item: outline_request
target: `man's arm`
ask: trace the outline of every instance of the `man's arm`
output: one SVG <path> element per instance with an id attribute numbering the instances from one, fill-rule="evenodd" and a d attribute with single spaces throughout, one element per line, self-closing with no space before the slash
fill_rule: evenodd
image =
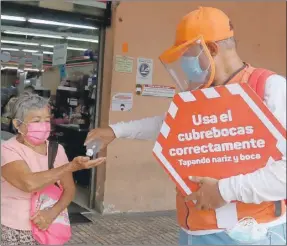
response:
<path id="1" fill-rule="evenodd" d="M 108 127 L 104 128 L 97 128 L 90 131 L 85 141 L 84 145 L 87 146 L 91 145 L 93 142 L 96 144 L 100 143 L 100 149 L 104 149 L 116 138 L 123 138 L 143 140 L 155 140 L 159 134 L 165 115 L 161 115 L 163 116 L 159 116 L 144 118 L 139 120 L 135 120 L 127 122 L 121 122 L 113 124 Z"/>
<path id="2" fill-rule="evenodd" d="M 145 118 L 138 120 L 131 121 L 127 122 L 121 122 L 110 126 L 113 130 L 115 134 L 116 138 L 126 138 L 130 139 L 149 140 L 155 140 L 157 137 L 160 131 L 165 115 L 161 116 L 160 116 Z"/>
<path id="3" fill-rule="evenodd" d="M 252 173 L 244 175 L 240 175 L 220 180 L 219 183 L 219 188 L 221 195 L 226 202 L 234 200 L 240 201 L 246 203 L 254 203 L 258 204 L 265 201 L 274 201 L 286 199 L 286 156 L 279 161 L 270 164 Z M 264 100 L 268 108 L 281 123 L 286 130 L 286 79 L 278 75 L 272 75 L 266 80 L 265 96 Z"/>

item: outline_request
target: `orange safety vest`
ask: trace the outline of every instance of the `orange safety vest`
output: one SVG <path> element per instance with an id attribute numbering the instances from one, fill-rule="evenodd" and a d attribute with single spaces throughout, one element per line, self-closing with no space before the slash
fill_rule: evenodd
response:
<path id="1" fill-rule="evenodd" d="M 218 229 L 216 217 L 215 210 L 197 210 L 192 202 L 185 202 L 184 197 L 177 189 L 176 202 L 178 222 L 181 227 L 191 231 L 202 230 L 207 230 Z M 240 202 L 236 202 L 237 212 L 239 220 L 245 217 L 252 217 L 259 223 L 267 223 L 272 221 L 278 218 L 275 213 L 275 202 L 264 202 L 260 204 L 248 204 Z M 264 96 L 266 79 L 271 75 L 275 73 L 264 69 L 256 69 L 248 65 L 247 67 L 238 73 L 229 83 L 238 83 L 239 80 L 242 83 L 248 83 L 250 86 L 260 97 L 263 101 Z M 284 214 L 286 210 L 285 202 L 283 200 L 281 203 L 281 214 Z M 234 173 L 230 176 L 238 175 L 240 173 Z M 204 171 L 200 176 L 205 176 Z"/>

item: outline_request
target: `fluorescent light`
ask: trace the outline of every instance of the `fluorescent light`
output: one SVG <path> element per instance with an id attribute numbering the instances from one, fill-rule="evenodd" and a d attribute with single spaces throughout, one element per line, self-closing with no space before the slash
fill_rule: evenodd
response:
<path id="1" fill-rule="evenodd" d="M 71 37 L 72 36 L 68 37 L 65 39 L 70 40 L 81 41 L 86 42 L 96 43 L 100 42 L 96 39 L 87 39 L 85 38 Z"/>
<path id="2" fill-rule="evenodd" d="M 83 48 L 71 47 L 67 47 L 68 50 L 74 50 L 81 51 L 85 51 L 89 49 Z"/>
<path id="3" fill-rule="evenodd" d="M 53 54 L 53 52 L 47 51 L 43 51 L 43 54 Z"/>
<path id="4" fill-rule="evenodd" d="M 17 16 L 2 15 L 1 14 L 1 19 L 4 20 L 18 21 L 22 21 L 22 22 L 26 21 L 26 18 Z"/>
<path id="5" fill-rule="evenodd" d="M 1 67 L 1 70 L 7 70 L 5 69 L 12 70 L 19 70 L 18 67 L 7 66 L 5 67 Z M 24 68 L 24 72 L 25 71 L 32 71 L 39 72 L 39 69 L 31 68 Z M 44 72 L 44 70 L 42 70 L 40 71 Z M 23 70 L 21 70 L 19 71 L 23 71 Z"/>
<path id="6" fill-rule="evenodd" d="M 38 72 L 39 70 L 40 69 L 28 68 L 24 68 L 24 71 L 34 71 Z"/>
<path id="7" fill-rule="evenodd" d="M 54 45 L 43 44 L 42 46 L 41 44 L 41 47 L 54 48 Z"/>
<path id="8" fill-rule="evenodd" d="M 31 18 L 32 19 L 28 19 L 28 22 L 32 23 L 41 24 L 53 25 L 60 26 L 71 27 L 76 28 L 87 29 L 91 29 L 93 30 L 98 29 L 96 27 L 84 25 L 80 25 L 68 23 L 53 21 L 39 19 L 35 19 Z"/>
<path id="9" fill-rule="evenodd" d="M 9 69 L 12 70 L 18 70 L 18 67 L 6 66 L 7 67 L 2 67 L 1 70 Z"/>
<path id="10" fill-rule="evenodd" d="M 26 45 L 32 46 L 36 46 L 40 45 L 38 43 L 26 42 L 17 41 L 5 40 L 1 40 L 1 43 L 13 44 Z"/>
<path id="11" fill-rule="evenodd" d="M 60 39 L 65 39 L 62 36 L 58 35 L 52 35 L 46 34 L 34 33 L 26 32 L 10 31 L 5 31 L 3 32 L 7 34 L 20 35 L 28 36 L 43 37 L 49 38 Z"/>
<path id="12" fill-rule="evenodd" d="M 34 50 L 25 49 L 21 50 L 24 52 L 33 53 L 40 52 L 38 50 Z"/>
<path id="13" fill-rule="evenodd" d="M 83 48 L 73 47 L 67 47 L 68 50 L 73 50 L 84 51 L 89 50 L 87 48 Z M 54 48 L 54 46 L 52 45 L 44 44 L 40 46 L 48 48 Z"/>
<path id="14" fill-rule="evenodd" d="M 1 50 L 8 51 L 19 51 L 19 49 L 11 48 L 1 48 Z"/>
<path id="15" fill-rule="evenodd" d="M 73 47 L 67 47 L 68 50 L 72 50 L 85 51 L 87 50 L 87 48 L 83 48 Z M 48 45 L 44 44 L 40 46 L 48 48 L 54 48 L 54 46 L 52 45 Z M 53 52 L 50 53 L 53 54 Z M 48 54 L 47 52 L 46 54 Z"/>

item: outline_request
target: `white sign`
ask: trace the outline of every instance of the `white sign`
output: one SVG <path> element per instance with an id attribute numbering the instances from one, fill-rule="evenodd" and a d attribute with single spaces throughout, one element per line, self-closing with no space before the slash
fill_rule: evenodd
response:
<path id="1" fill-rule="evenodd" d="M 137 95 L 148 96 L 160 97 L 173 98 L 175 94 L 176 90 L 175 87 L 166 86 L 156 85 L 138 85 L 140 84 L 136 85 L 136 93 Z"/>
<path id="2" fill-rule="evenodd" d="M 69 103 L 71 106 L 78 106 L 78 99 L 76 98 L 70 98 Z"/>
<path id="3" fill-rule="evenodd" d="M 11 60 L 11 56 L 9 52 L 1 52 L 1 62 L 9 62 Z"/>
<path id="4" fill-rule="evenodd" d="M 37 53 L 33 53 L 32 56 L 32 68 L 42 70 L 43 66 L 43 54 Z"/>
<path id="5" fill-rule="evenodd" d="M 114 111 L 128 111 L 132 109 L 133 103 L 133 94 L 131 93 L 118 93 L 113 96 L 112 101 L 111 110 Z"/>
<path id="6" fill-rule="evenodd" d="M 66 64 L 67 56 L 67 44 L 59 44 L 54 46 L 53 54 L 53 58 L 52 65 L 55 66 L 62 65 Z"/>
<path id="7" fill-rule="evenodd" d="M 116 72 L 127 73 L 132 73 L 133 69 L 133 61 L 134 59 L 130 57 L 128 57 L 117 55 L 115 58 L 115 70 Z"/>
<path id="8" fill-rule="evenodd" d="M 138 58 L 137 61 L 137 69 L 136 80 L 136 84 L 145 84 L 150 85 L 152 84 L 153 70 L 153 59 L 142 58 Z"/>

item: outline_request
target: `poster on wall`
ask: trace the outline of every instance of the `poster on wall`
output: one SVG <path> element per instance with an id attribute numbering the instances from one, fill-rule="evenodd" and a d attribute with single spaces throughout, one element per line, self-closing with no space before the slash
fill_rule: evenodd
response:
<path id="1" fill-rule="evenodd" d="M 153 72 L 153 59 L 143 58 L 138 58 L 137 61 L 137 69 L 136 80 L 136 84 L 143 84 L 150 85 L 152 84 Z"/>
<path id="2" fill-rule="evenodd" d="M 133 69 L 133 63 L 134 59 L 131 57 L 117 55 L 115 58 L 115 70 L 116 72 L 125 73 L 132 73 Z"/>
<path id="3" fill-rule="evenodd" d="M 136 87 L 136 95 L 147 96 L 159 97 L 172 98 L 174 97 L 176 91 L 176 87 L 157 85 L 145 85 L 137 84 Z"/>
<path id="4" fill-rule="evenodd" d="M 52 65 L 55 66 L 66 64 L 67 56 L 67 44 L 58 44 L 54 46 L 53 54 Z"/>
<path id="5" fill-rule="evenodd" d="M 112 98 L 111 110 L 114 111 L 129 111 L 132 109 L 133 103 L 133 94 L 131 93 L 116 93 Z"/>

